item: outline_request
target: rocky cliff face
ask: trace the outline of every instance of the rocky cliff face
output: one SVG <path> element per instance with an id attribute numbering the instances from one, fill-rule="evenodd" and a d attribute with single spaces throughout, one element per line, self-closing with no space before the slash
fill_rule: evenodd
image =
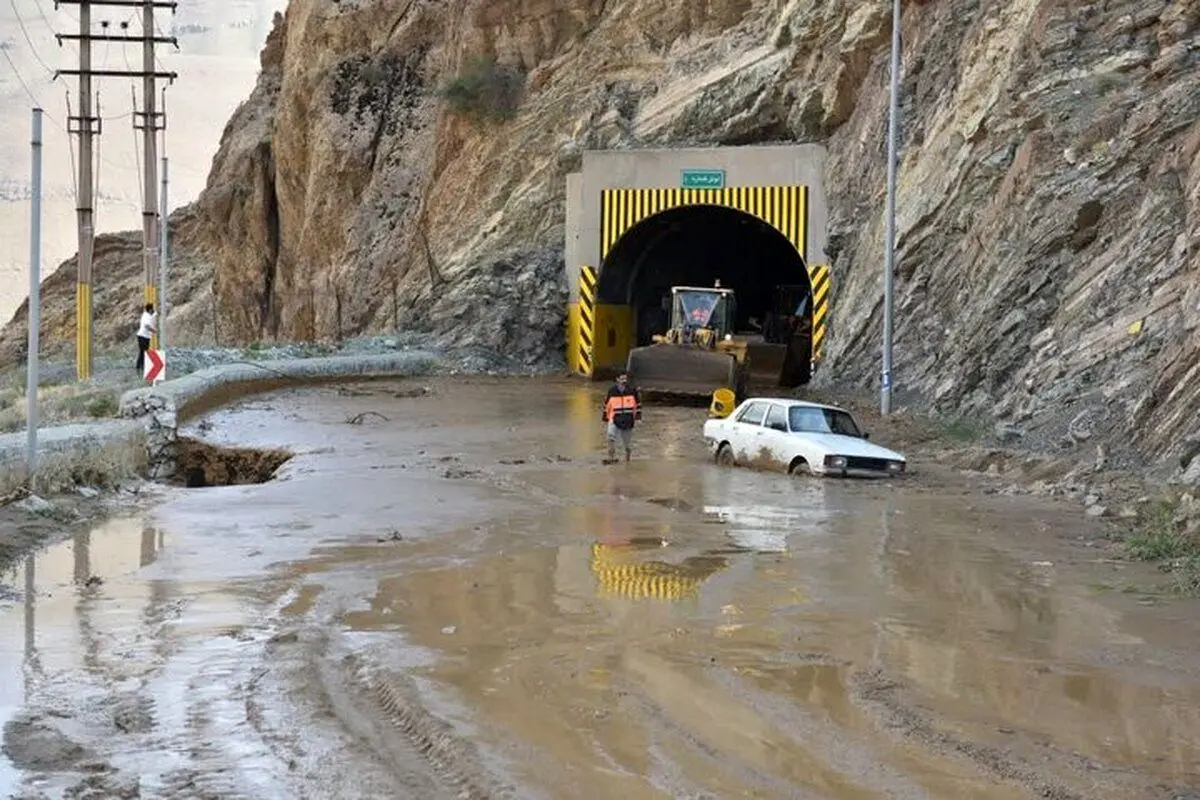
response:
<path id="1" fill-rule="evenodd" d="M 236 338 L 308 338 L 410 326 L 531 360 L 560 349 L 564 297 L 561 254 L 564 178 L 585 148 L 823 141 L 831 150 L 827 178 L 835 247 L 834 325 L 823 379 L 870 385 L 877 380 L 890 2 L 701 0 L 668 4 L 646 0 L 293 0 L 265 47 L 260 83 L 227 128 L 207 190 L 189 213 L 183 251 L 212 267 L 219 329 Z M 1200 6 L 1186 0 L 1127 0 L 1082 4 L 1059 0 L 909 0 L 905 9 L 896 358 L 896 380 L 945 411 L 997 414 L 1068 448 L 1110 442 L 1112 455 L 1169 455 L 1200 413 Z M 468 100 L 498 74 L 519 91 L 513 113 L 489 116 L 479 103 L 448 103 L 440 90 L 456 78 Z M 205 315 L 196 311 L 185 332 L 198 333 Z"/>

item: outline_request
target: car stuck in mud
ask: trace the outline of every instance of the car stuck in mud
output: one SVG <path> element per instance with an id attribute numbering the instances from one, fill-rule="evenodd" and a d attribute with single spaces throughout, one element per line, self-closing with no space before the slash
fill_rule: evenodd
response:
<path id="1" fill-rule="evenodd" d="M 907 463 L 904 455 L 870 442 L 850 413 L 838 407 L 788 399 L 768 398 L 750 398 L 742 402 L 728 417 L 708 419 L 704 425 L 704 439 L 718 464 L 728 466 L 752 464 L 786 470 L 787 474 L 875 478 L 905 474 Z"/>

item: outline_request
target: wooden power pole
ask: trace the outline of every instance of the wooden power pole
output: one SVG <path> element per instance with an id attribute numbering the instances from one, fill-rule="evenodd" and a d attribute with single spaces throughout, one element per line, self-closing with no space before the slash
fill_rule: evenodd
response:
<path id="1" fill-rule="evenodd" d="M 144 87 L 144 111 L 135 113 L 135 125 L 144 131 L 144 174 L 143 228 L 144 303 L 155 303 L 158 262 L 156 134 L 165 128 L 165 115 L 155 108 L 156 79 L 176 80 L 177 73 L 155 70 L 155 45 L 159 43 L 177 44 L 175 37 L 155 36 L 155 10 L 161 8 L 175 11 L 178 3 L 173 0 L 56 0 L 55 5 L 79 6 L 79 34 L 56 34 L 57 41 L 72 40 L 79 42 L 79 69 L 61 70 L 56 74 L 79 76 L 80 114 L 69 118 L 69 131 L 80 136 L 78 212 L 77 340 L 76 345 L 77 378 L 83 380 L 92 377 L 92 338 L 93 250 L 95 234 L 93 225 L 94 181 L 93 167 L 94 139 L 101 131 L 100 119 L 92 114 L 93 77 L 117 77 L 142 78 Z M 142 70 L 124 70 L 92 69 L 92 43 L 96 41 L 143 44 Z M 142 33 L 139 37 L 127 34 L 92 34 L 91 11 L 97 7 L 140 8 L 142 12 Z M 130 318 L 134 318 L 134 309 L 129 309 Z"/>

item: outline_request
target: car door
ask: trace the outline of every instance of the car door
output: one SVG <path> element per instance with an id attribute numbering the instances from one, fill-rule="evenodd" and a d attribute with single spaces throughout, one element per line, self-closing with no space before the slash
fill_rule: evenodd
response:
<path id="1" fill-rule="evenodd" d="M 771 461 L 786 470 L 793 456 L 793 447 L 789 431 L 787 409 L 778 403 L 771 403 L 768 408 L 764 419 L 762 440 Z"/>
<path id="2" fill-rule="evenodd" d="M 760 401 L 754 401 L 747 404 L 746 408 L 739 413 L 734 423 L 730 444 L 733 448 L 736 460 L 744 463 L 756 457 L 763 444 L 762 439 L 763 433 L 762 422 L 765 416 L 767 408 L 767 403 Z"/>

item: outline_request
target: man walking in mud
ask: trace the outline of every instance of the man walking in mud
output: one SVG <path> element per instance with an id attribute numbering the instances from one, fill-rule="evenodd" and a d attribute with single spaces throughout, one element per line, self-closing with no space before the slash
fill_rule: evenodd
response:
<path id="1" fill-rule="evenodd" d="M 640 392 L 629 384 L 627 374 L 621 373 L 606 394 L 603 409 L 603 420 L 606 424 L 607 452 L 606 464 L 616 464 L 616 445 L 619 440 L 624 448 L 625 461 L 630 462 L 632 436 L 635 423 L 641 419 Z"/>

